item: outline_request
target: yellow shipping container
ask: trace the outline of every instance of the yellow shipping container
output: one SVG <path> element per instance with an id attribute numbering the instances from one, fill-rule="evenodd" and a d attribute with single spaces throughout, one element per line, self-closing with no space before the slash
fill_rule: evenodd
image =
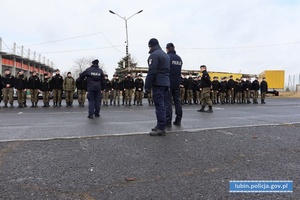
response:
<path id="1" fill-rule="evenodd" d="M 263 77 L 265 77 L 268 84 L 268 89 L 271 90 L 273 89 L 278 90 L 284 90 L 284 86 L 285 72 L 284 70 L 266 70 L 259 74 L 259 80 L 261 81 Z"/>

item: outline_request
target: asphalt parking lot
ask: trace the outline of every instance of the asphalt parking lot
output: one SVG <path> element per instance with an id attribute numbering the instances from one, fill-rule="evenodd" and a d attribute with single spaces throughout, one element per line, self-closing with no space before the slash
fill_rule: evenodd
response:
<path id="1" fill-rule="evenodd" d="M 200 106 L 184 106 L 184 117 L 181 128 L 172 127 L 165 137 L 151 137 L 147 134 L 155 124 L 155 115 L 153 106 L 109 107 L 102 107 L 100 119 L 87 119 L 87 108 L 72 107 L 50 108 L 0 109 L 0 199 L 300 199 L 299 173 L 300 159 L 300 99 L 288 99 L 274 98 L 268 100 L 266 105 L 233 105 L 215 106 L 213 114 L 195 112 Z M 293 180 L 293 193 L 229 193 L 229 180 Z"/>

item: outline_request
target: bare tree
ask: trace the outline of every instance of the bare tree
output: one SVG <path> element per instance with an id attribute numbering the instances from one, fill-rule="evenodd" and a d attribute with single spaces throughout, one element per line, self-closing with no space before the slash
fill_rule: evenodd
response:
<path id="1" fill-rule="evenodd" d="M 90 58 L 85 57 L 79 58 L 73 62 L 75 62 L 75 64 L 72 68 L 71 70 L 73 75 L 73 77 L 79 77 L 80 73 L 81 73 L 87 69 L 87 68 L 91 66 L 91 64 L 94 59 L 95 58 L 89 57 Z M 101 62 L 99 62 L 99 68 L 101 68 L 104 72 L 104 64 Z"/>

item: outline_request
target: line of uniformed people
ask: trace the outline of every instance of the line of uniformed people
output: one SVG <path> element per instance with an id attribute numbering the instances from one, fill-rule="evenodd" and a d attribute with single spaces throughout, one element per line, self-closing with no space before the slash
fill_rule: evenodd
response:
<path id="1" fill-rule="evenodd" d="M 268 90 L 268 85 L 264 77 L 260 83 L 257 76 L 253 82 L 248 76 L 245 81 L 244 78 L 233 80 L 233 76 L 230 76 L 228 80 L 227 77 L 223 77 L 220 82 L 218 77 L 213 77 L 211 84 L 211 91 L 210 96 L 213 104 L 233 104 L 235 103 L 240 104 L 244 103 L 249 104 L 251 103 L 250 99 L 253 98 L 253 105 L 258 103 L 259 90 L 261 95 L 261 103 L 265 105 L 265 100 L 266 94 Z M 200 104 L 201 98 L 201 87 L 200 89 L 201 77 L 193 77 L 191 73 L 189 76 L 182 76 L 180 86 L 180 98 L 182 105 L 187 104 L 191 105 L 192 103 L 196 104 Z"/>
<path id="2" fill-rule="evenodd" d="M 10 69 L 6 69 L 5 74 L 1 77 L 0 75 L 0 91 L 2 92 L 0 100 L 0 104 L 3 95 L 4 104 L 3 108 L 7 108 L 9 102 L 10 108 L 14 108 L 14 90 L 16 91 L 17 99 L 19 108 L 27 107 L 26 102 L 26 98 L 28 90 L 31 97 L 32 107 L 37 107 L 39 93 L 42 93 L 43 101 L 44 104 L 43 107 L 50 107 L 49 103 L 50 101 L 50 94 L 52 91 L 53 101 L 53 107 L 61 107 L 63 90 L 65 93 L 66 107 L 73 107 L 73 101 L 74 91 L 77 89 L 79 106 L 83 107 L 86 98 L 86 94 L 87 86 L 86 79 L 79 79 L 75 80 L 72 76 L 71 72 L 68 72 L 66 77 L 64 78 L 60 75 L 60 71 L 56 70 L 54 76 L 50 77 L 47 73 L 43 74 L 42 78 L 40 79 L 34 70 L 32 74 L 28 79 L 25 75 L 23 70 L 19 70 L 16 76 L 11 75 Z"/>
<path id="3" fill-rule="evenodd" d="M 133 105 L 142 106 L 143 106 L 142 101 L 142 99 L 144 95 L 144 81 L 142 78 L 142 74 L 139 74 L 137 78 L 135 80 L 129 72 L 126 77 L 125 77 L 121 80 L 118 75 L 114 75 L 112 80 L 109 80 L 107 75 L 105 75 L 106 84 L 106 88 L 103 92 L 102 96 L 103 98 L 102 102 L 103 106 L 112 106 L 112 105 L 116 106 L 116 105 L 120 106 L 120 104 L 125 105 L 131 106 L 133 101 Z M 122 97 L 122 102 L 120 102 L 121 100 L 121 95 Z M 149 97 L 151 94 L 147 96 Z"/>

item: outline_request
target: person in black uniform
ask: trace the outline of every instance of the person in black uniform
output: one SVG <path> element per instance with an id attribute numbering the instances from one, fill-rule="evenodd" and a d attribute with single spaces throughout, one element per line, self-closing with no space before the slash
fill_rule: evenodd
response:
<path id="1" fill-rule="evenodd" d="M 4 104 L 3 108 L 7 108 L 8 106 L 7 107 L 8 101 L 10 104 L 10 108 L 13 108 L 13 100 L 14 102 L 13 95 L 14 91 L 13 91 L 15 80 L 15 78 L 11 73 L 10 69 L 5 69 L 5 73 L 1 80 L 2 80 L 3 89 L 2 89 L 4 101 Z"/>
<path id="2" fill-rule="evenodd" d="M 231 74 L 227 83 L 227 91 L 228 103 L 230 104 L 234 104 L 235 102 L 234 94 L 235 82 L 233 79 L 233 77 Z"/>
<path id="3" fill-rule="evenodd" d="M 18 73 L 15 79 L 15 81 L 14 86 L 17 91 L 18 105 L 19 103 L 18 108 L 23 108 L 26 97 L 27 82 L 27 78 L 24 74 L 24 72 L 21 68 Z"/>
<path id="4" fill-rule="evenodd" d="M 227 84 L 226 77 L 223 77 L 220 84 L 220 100 L 221 104 L 225 104 L 226 101 L 225 100 L 226 95 L 227 91 L 227 87 L 228 89 Z"/>
<path id="5" fill-rule="evenodd" d="M 244 102 L 248 102 L 246 103 L 249 104 L 251 103 L 250 98 L 250 93 L 252 84 L 250 78 L 251 77 L 247 77 L 245 82 L 244 85 Z"/>
<path id="6" fill-rule="evenodd" d="M 264 76 L 260 84 L 261 99 L 261 104 L 265 104 L 265 100 L 266 94 L 268 90 L 268 82 L 267 84 L 266 79 Z"/>
<path id="7" fill-rule="evenodd" d="M 134 80 L 131 76 L 131 73 L 128 73 L 126 78 L 125 78 L 123 82 L 124 86 L 125 97 L 126 101 L 126 106 L 128 102 L 129 106 L 131 106 L 132 94 L 133 94 L 134 84 Z"/>
<path id="8" fill-rule="evenodd" d="M 41 81 L 41 83 L 40 90 L 42 91 L 43 101 L 44 104 L 43 107 L 50 107 L 49 103 L 50 101 L 50 92 L 52 91 L 51 86 L 51 79 L 48 74 L 49 73 L 44 73 L 44 75 Z"/>
<path id="9" fill-rule="evenodd" d="M 172 118 L 172 97 L 174 102 L 175 110 L 175 116 L 176 114 L 175 120 L 172 125 L 181 126 L 182 116 L 182 106 L 180 100 L 180 85 L 182 80 L 181 73 L 183 63 L 181 57 L 176 54 L 175 47 L 173 43 L 168 43 L 166 46 L 167 53 L 170 59 L 170 73 L 169 77 L 170 81 L 170 91 L 168 91 L 168 94 L 165 102 L 166 110 L 166 124 L 167 126 L 171 126 Z"/>
<path id="10" fill-rule="evenodd" d="M 194 80 L 191 73 L 190 75 L 189 73 L 189 77 L 187 78 L 186 85 L 187 101 L 188 105 L 192 105 L 193 94 L 194 84 Z"/>
<path id="11" fill-rule="evenodd" d="M 63 82 L 63 78 L 60 74 L 60 70 L 58 68 L 55 72 L 57 73 L 52 77 L 51 81 L 51 85 L 53 96 L 53 107 L 59 106 L 60 108 L 61 106 L 62 96 Z"/>
<path id="12" fill-rule="evenodd" d="M 79 107 L 84 107 L 85 100 L 86 96 L 87 86 L 87 78 L 81 79 L 79 76 L 76 80 L 76 86 L 77 90 L 78 98 Z"/>
<path id="13" fill-rule="evenodd" d="M 207 67 L 205 65 L 201 65 L 200 68 L 202 75 L 200 87 L 202 92 L 201 107 L 201 109 L 197 111 L 200 112 L 205 112 L 211 113 L 213 112 L 212 107 L 212 102 L 210 97 L 211 83 L 210 77 L 207 71 Z M 206 111 L 205 110 L 205 106 L 208 105 L 209 109 Z"/>
<path id="14" fill-rule="evenodd" d="M 219 81 L 217 76 L 216 75 L 213 79 L 212 84 L 212 92 L 213 92 L 212 96 L 213 104 L 219 104 L 219 95 L 221 84 Z"/>
<path id="15" fill-rule="evenodd" d="M 33 71 L 32 76 L 29 77 L 28 82 L 28 89 L 30 89 L 31 98 L 32 106 L 30 107 L 37 107 L 38 97 L 40 85 L 40 80 L 38 76 L 37 75 L 36 71 Z"/>
<path id="16" fill-rule="evenodd" d="M 168 55 L 162 50 L 157 39 L 153 38 L 149 40 L 148 44 L 150 56 L 148 58 L 148 64 L 149 68 L 145 83 L 145 88 L 148 92 L 152 87 L 153 95 L 153 100 L 155 105 L 157 124 L 152 130 L 149 134 L 152 136 L 165 136 L 166 134 L 165 130 L 166 126 L 166 112 L 165 103 L 170 85 L 169 75 L 170 67 L 170 59 Z"/>
<path id="17" fill-rule="evenodd" d="M 106 85 L 105 86 L 106 83 L 102 69 L 99 68 L 99 59 L 98 61 L 97 59 L 92 62 L 92 66 L 90 67 L 80 74 L 80 78 L 82 79 L 87 78 L 87 85 L 88 97 L 89 105 L 88 118 L 91 119 L 95 117 L 100 117 L 100 105 L 101 91 L 105 89 Z"/>
<path id="18" fill-rule="evenodd" d="M 112 98 L 114 106 L 116 106 L 116 101 L 117 103 L 117 105 L 120 106 L 120 92 L 121 84 L 122 84 L 120 80 L 118 75 L 116 73 L 113 77 L 112 81 L 111 79 L 112 91 L 111 89 L 112 93 Z"/>
<path id="19" fill-rule="evenodd" d="M 142 102 L 143 94 L 144 82 L 142 78 L 142 74 L 139 74 L 138 78 L 136 79 L 135 80 L 135 97 L 137 104 L 135 105 L 140 106 L 138 105 L 143 106 Z"/>
<path id="20" fill-rule="evenodd" d="M 253 91 L 253 104 L 258 104 L 258 98 L 259 84 L 258 77 L 255 77 L 255 79 L 252 83 L 251 88 Z"/>

